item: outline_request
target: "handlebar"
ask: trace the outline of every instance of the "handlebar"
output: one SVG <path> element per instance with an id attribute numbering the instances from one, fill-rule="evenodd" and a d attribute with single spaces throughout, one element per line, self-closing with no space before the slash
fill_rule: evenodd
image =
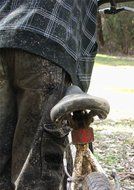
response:
<path id="1" fill-rule="evenodd" d="M 134 8 L 132 8 L 124 6 L 125 7 L 115 8 L 116 9 L 112 8 L 107 8 L 101 9 L 100 8 L 99 13 L 104 14 L 116 14 L 120 12 L 125 11 L 134 12 Z"/>
<path id="2" fill-rule="evenodd" d="M 98 6 L 103 5 L 101 4 L 109 3 L 111 1 L 109 0 L 97 0 L 98 2 Z M 127 0 L 129 1 L 125 0 L 114 0 L 115 3 L 125 3 L 134 1 L 134 0 Z"/>
<path id="3" fill-rule="evenodd" d="M 123 0 L 98 0 L 98 6 L 99 6 L 105 3 L 110 3 L 110 7 L 102 9 L 99 10 L 99 13 L 108 14 L 116 14 L 123 11 L 127 11 L 134 12 L 134 8 L 126 7 L 127 6 L 117 8 L 116 4 L 118 3 L 125 2 L 130 2 L 134 1 L 134 0 L 127 0 L 129 1 Z"/>

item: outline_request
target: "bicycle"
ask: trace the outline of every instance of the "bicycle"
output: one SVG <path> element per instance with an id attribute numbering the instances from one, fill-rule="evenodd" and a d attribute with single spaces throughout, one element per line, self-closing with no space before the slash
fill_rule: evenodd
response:
<path id="1" fill-rule="evenodd" d="M 90 143 L 94 140 L 93 131 L 93 129 L 89 126 L 93 121 L 93 117 L 97 115 L 100 119 L 105 119 L 110 109 L 109 103 L 105 100 L 97 97 L 91 96 L 83 92 L 82 91 L 79 87 L 73 85 L 69 87 L 68 88 L 64 97 L 52 108 L 51 113 L 51 118 L 55 123 L 59 123 L 61 124 L 63 120 L 68 120 L 69 124 L 72 129 L 71 134 L 72 132 L 72 141 L 74 145 L 75 143 L 76 149 L 76 154 L 75 161 L 73 169 L 73 173 L 72 177 L 68 173 L 67 168 L 67 164 L 65 163 L 66 157 L 66 155 L 64 155 L 64 161 L 65 171 L 67 174 L 69 178 L 70 182 L 70 187 L 68 187 L 68 190 L 71 189 L 80 190 L 81 188 L 84 190 L 88 189 L 86 183 L 89 187 L 90 182 L 87 181 L 92 181 L 91 185 L 92 184 L 96 184 L 97 178 L 100 178 L 100 183 L 97 184 L 96 189 L 98 186 L 98 189 L 103 180 L 108 188 L 109 184 L 109 183 L 106 176 L 104 174 L 103 170 L 96 160 L 92 153 L 88 148 L 89 144 Z M 92 176 L 91 174 L 89 178 L 89 174 L 92 173 Z M 89 111 L 84 111 L 86 110 L 91 110 Z M 89 188 L 93 189 L 92 187 Z"/>
<path id="2" fill-rule="evenodd" d="M 67 190 L 112 190 L 113 188 L 110 183 L 107 176 L 97 161 L 92 152 L 92 146 L 89 150 L 89 143 L 94 142 L 94 137 L 93 130 L 89 125 L 94 121 L 94 117 L 97 116 L 101 119 L 105 119 L 110 111 L 110 106 L 108 102 L 104 99 L 89 95 L 83 92 L 79 87 L 72 85 L 66 91 L 65 95 L 52 109 L 50 114 L 52 121 L 61 125 L 62 125 L 62 122 L 67 121 L 72 129 L 71 133 L 72 137 L 72 142 L 76 147 L 76 154 L 74 163 L 72 176 L 68 173 L 67 169 L 66 156 L 66 151 L 64 154 L 64 159 L 63 159 L 65 171 L 68 177 L 68 185 Z M 126 7 L 117 8 L 115 3 L 123 2 L 127 2 L 124 0 L 110 0 L 111 6 L 112 7 L 99 10 L 101 13 L 110 14 L 115 14 L 124 10 L 129 11 L 133 11 L 133 9 Z M 110 2 L 107 0 L 98 0 L 98 6 Z M 115 188 L 119 189 L 119 186 Z M 134 1 L 130 0 L 128 1 Z"/>

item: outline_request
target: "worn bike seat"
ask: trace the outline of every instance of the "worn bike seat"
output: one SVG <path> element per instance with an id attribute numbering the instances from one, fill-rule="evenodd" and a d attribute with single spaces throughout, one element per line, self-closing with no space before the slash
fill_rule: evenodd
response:
<path id="1" fill-rule="evenodd" d="M 105 100 L 104 99 L 93 96 L 90 95 L 83 92 L 78 86 L 73 85 L 69 87 L 68 87 L 65 95 L 51 110 L 50 115 L 53 122 L 57 121 L 55 120 L 60 120 L 61 118 L 65 118 L 68 114 L 72 112 L 89 110 L 91 111 L 101 119 L 105 119 L 107 116 L 110 110 L 110 108 L 109 103 Z"/>

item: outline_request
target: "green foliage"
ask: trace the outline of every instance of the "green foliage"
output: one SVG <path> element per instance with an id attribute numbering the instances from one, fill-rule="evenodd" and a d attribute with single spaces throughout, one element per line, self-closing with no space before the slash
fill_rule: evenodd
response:
<path id="1" fill-rule="evenodd" d="M 104 49 L 111 53 L 119 52 L 125 54 L 132 54 L 134 51 L 134 14 L 131 12 L 124 11 L 115 15 L 106 15 L 102 18 L 103 36 L 104 34 L 105 47 L 102 48 Z M 132 7 L 134 7 L 134 2 L 130 3 L 127 3 L 127 6 Z"/>
<path id="2" fill-rule="evenodd" d="M 114 66 L 134 66 L 134 58 L 120 57 L 112 56 L 101 54 L 97 54 L 95 61 L 96 64 L 100 64 Z"/>

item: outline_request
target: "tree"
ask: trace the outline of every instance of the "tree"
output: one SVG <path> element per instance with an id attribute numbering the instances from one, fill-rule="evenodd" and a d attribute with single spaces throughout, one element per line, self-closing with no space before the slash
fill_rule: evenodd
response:
<path id="1" fill-rule="evenodd" d="M 134 51 L 134 45 L 133 47 L 134 41 L 134 14 L 130 12 L 131 13 L 127 12 L 124 11 L 115 15 L 105 15 L 102 17 L 101 18 L 101 22 L 99 17 L 99 23 L 101 23 L 100 28 L 102 26 L 103 34 L 105 45 L 103 45 L 104 46 L 99 49 L 102 51 L 107 51 L 110 53 L 114 53 L 114 52 L 118 53 L 119 52 L 125 54 L 132 54 Z M 102 32 L 101 30 L 98 26 L 98 32 L 99 34 L 98 36 L 99 44 L 102 46 L 102 37 L 100 38 L 99 36 L 101 33 L 101 37 L 102 36 Z M 132 3 L 129 3 L 128 6 L 132 6 Z"/>

